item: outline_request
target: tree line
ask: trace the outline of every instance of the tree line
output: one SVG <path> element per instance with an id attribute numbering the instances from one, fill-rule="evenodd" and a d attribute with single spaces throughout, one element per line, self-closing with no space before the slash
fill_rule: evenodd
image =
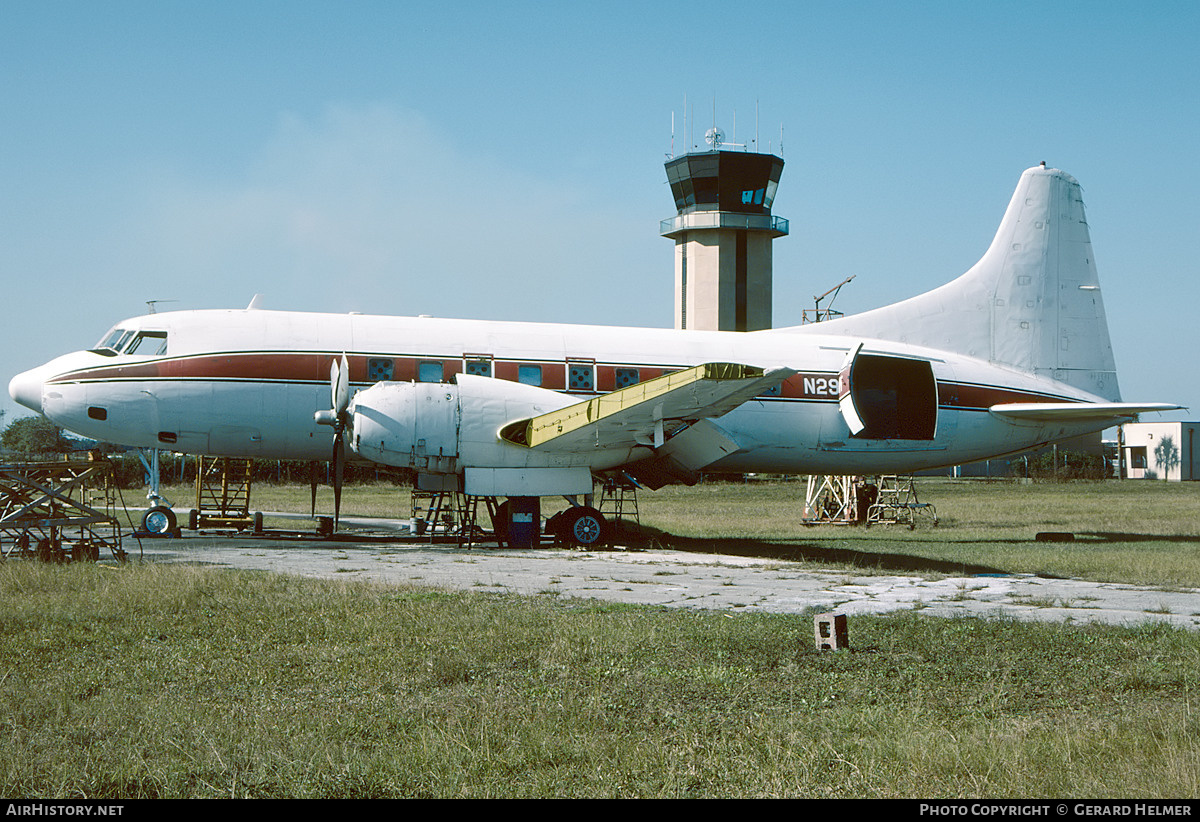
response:
<path id="1" fill-rule="evenodd" d="M 113 464 L 113 483 L 119 488 L 138 488 L 147 485 L 148 475 L 137 450 L 105 443 L 72 439 L 45 417 L 30 416 L 12 420 L 0 434 L 0 443 L 6 454 L 21 459 L 56 458 L 73 453 L 89 453 L 105 457 Z M 251 463 L 251 481 L 255 483 L 307 484 L 315 480 L 320 484 L 331 484 L 331 473 L 327 463 L 296 460 L 255 459 Z M 200 460 L 195 456 L 162 451 L 159 457 L 161 483 L 195 483 Z M 343 477 L 346 483 L 387 482 L 411 484 L 411 472 L 386 467 L 347 464 Z"/>

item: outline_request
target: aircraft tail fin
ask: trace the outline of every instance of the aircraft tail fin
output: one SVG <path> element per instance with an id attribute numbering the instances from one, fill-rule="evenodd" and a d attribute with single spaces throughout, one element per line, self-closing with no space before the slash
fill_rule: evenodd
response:
<path id="1" fill-rule="evenodd" d="M 1024 171 L 990 247 L 979 261 L 961 277 L 941 287 L 899 303 L 823 323 L 788 329 L 813 333 L 851 334 L 953 351 L 1061 381 L 1110 401 L 1121 400 L 1110 339 L 1079 184 L 1071 175 L 1044 165 Z"/>

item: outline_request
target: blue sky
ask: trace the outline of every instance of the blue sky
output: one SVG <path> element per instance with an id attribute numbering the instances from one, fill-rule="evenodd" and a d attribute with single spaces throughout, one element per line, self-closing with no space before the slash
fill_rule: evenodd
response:
<path id="1" fill-rule="evenodd" d="M 853 274 L 834 307 L 856 312 L 925 291 L 964 272 L 986 249 L 1021 172 L 1043 160 L 1074 175 L 1082 184 L 1125 399 L 1189 404 L 1175 419 L 1200 416 L 1193 317 L 1200 290 L 1197 135 L 1200 131 L 1200 4 L 1193 2 L 963 2 L 615 3 L 187 2 L 72 2 L 0 1 L 0 265 L 7 296 L 0 369 L 5 378 L 60 353 L 92 345 L 116 320 L 144 313 L 146 300 L 175 300 L 161 308 L 243 307 L 260 291 L 270 308 L 671 326 L 672 244 L 658 235 L 658 222 L 674 213 L 662 165 L 669 152 L 686 150 L 685 114 L 697 140 L 714 120 L 739 143 L 754 139 L 787 161 L 773 212 L 791 220 L 791 235 L 775 243 L 775 325 L 795 324 L 814 296 Z"/>

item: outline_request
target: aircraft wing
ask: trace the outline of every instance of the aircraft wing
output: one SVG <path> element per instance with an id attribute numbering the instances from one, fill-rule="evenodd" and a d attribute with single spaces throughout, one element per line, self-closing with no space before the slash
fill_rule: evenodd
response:
<path id="1" fill-rule="evenodd" d="M 1115 422 L 1127 418 L 1133 418 L 1141 413 L 1177 410 L 1183 406 L 1164 403 L 1084 403 L 1010 403 L 993 405 L 988 409 L 992 414 L 1011 419 L 1044 422 L 1060 421 L 1069 422 L 1110 419 Z"/>
<path id="2" fill-rule="evenodd" d="M 785 368 L 764 369 L 733 363 L 708 363 L 672 373 L 538 416 L 512 422 L 501 428 L 500 437 L 508 442 L 544 451 L 563 453 L 586 453 L 596 449 L 642 446 L 660 447 L 672 432 L 699 420 L 721 416 L 782 382 L 796 371 Z"/>

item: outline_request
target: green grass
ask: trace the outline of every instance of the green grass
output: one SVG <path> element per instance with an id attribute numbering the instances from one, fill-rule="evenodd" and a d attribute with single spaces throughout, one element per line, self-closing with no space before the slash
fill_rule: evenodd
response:
<path id="1" fill-rule="evenodd" d="M 706 484 L 639 493 L 640 526 L 630 535 L 635 544 L 717 553 L 750 554 L 803 562 L 815 567 L 864 573 L 909 573 L 930 576 L 969 573 L 1022 573 L 1142 585 L 1200 588 L 1200 483 L 1124 481 L 1019 484 L 1015 482 L 922 478 L 916 483 L 921 501 L 935 505 L 941 522 L 936 528 L 923 523 L 915 530 L 893 526 L 805 526 L 800 519 L 805 487 L 804 480 Z M 412 506 L 408 489 L 382 483 L 348 486 L 343 496 L 343 515 L 408 518 Z M 253 488 L 254 510 L 308 513 L 311 504 L 309 487 L 262 485 Z M 1036 542 L 1035 535 L 1044 531 L 1071 531 L 1077 539 L 1069 543 Z M 332 491 L 322 486 L 318 494 L 318 513 L 332 511 Z M 185 507 L 194 490 L 183 487 L 167 491 L 176 504 Z M 267 520 L 268 527 L 297 528 L 296 520 Z M 545 500 L 543 516 L 555 510 L 556 500 Z"/>
<path id="2" fill-rule="evenodd" d="M 1153 624 L 1137 629 L 901 616 L 852 618 L 849 652 L 815 652 L 811 616 L 711 613 L 463 592 L 172 566 L 45 565 L 11 560 L 0 569 L 0 795 L 49 797 L 390 796 L 469 797 L 822 797 L 1196 797 L 1200 791 L 1200 634 Z"/>
<path id="3" fill-rule="evenodd" d="M 664 531 L 663 544 L 686 549 L 753 553 L 802 561 L 823 567 L 844 567 L 890 573 L 949 574 L 989 572 L 1020 573 L 1170 587 L 1200 587 L 1200 483 L 1131 482 L 1017 483 L 925 478 L 917 481 L 920 501 L 935 504 L 941 524 L 933 527 L 923 523 L 914 530 L 893 526 L 805 526 L 800 520 L 803 482 L 771 482 L 703 485 L 692 488 L 669 488 L 639 497 L 642 523 Z M 1036 542 L 1036 534 L 1045 531 L 1071 532 L 1077 540 L 1066 543 Z"/>

